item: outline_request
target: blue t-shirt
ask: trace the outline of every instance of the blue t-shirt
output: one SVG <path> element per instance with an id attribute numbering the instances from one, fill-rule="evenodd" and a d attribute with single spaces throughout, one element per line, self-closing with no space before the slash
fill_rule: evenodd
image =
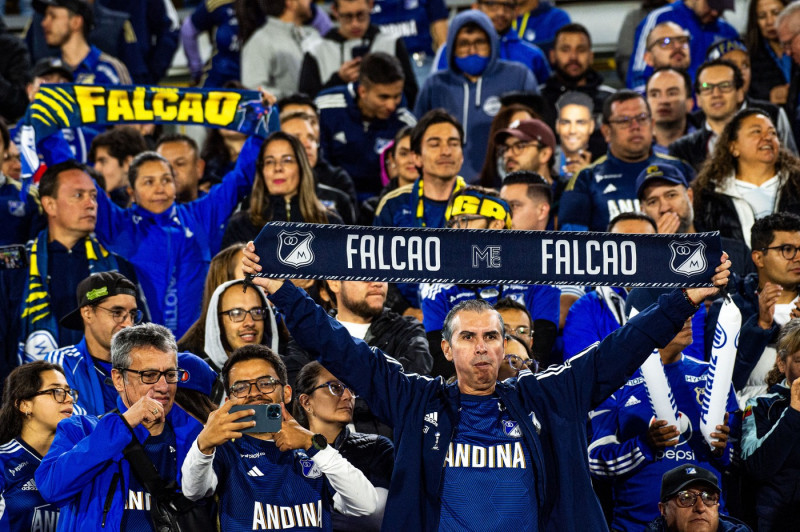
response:
<path id="1" fill-rule="evenodd" d="M 161 434 L 148 437 L 142 445 L 148 457 L 153 463 L 162 478 L 168 481 L 177 478 L 178 471 L 175 433 L 167 422 Z M 153 527 L 150 517 L 151 499 L 150 495 L 132 472 L 127 497 L 122 519 L 121 530 L 132 531 L 152 531 Z"/>
<path id="2" fill-rule="evenodd" d="M 537 508 L 523 501 L 535 500 L 535 476 L 528 446 L 524 441 L 521 429 L 497 396 L 474 396 L 461 394 L 458 426 L 445 458 L 441 497 L 440 531 L 476 530 L 489 526 L 494 530 L 521 531 L 534 531 L 538 529 Z M 473 488 L 481 485 L 480 491 Z"/>
<path id="3" fill-rule="evenodd" d="M 555 7 L 548 2 L 542 0 L 536 8 L 517 17 L 512 26 L 520 38 L 539 47 L 546 53 L 553 47 L 556 31 L 571 22 L 569 14 L 562 9 Z M 547 80 L 540 80 L 542 83 Z"/>
<path id="4" fill-rule="evenodd" d="M 245 435 L 240 439 L 226 443 L 216 448 L 213 465 L 218 481 L 219 508 L 221 529 L 227 532 L 238 532 L 289 528 L 297 531 L 332 530 L 331 517 L 334 490 L 317 466 L 303 451 L 281 452 L 272 441 L 265 441 Z"/>
<path id="5" fill-rule="evenodd" d="M 382 31 L 398 37 L 402 37 L 409 54 L 422 53 L 433 54 L 430 26 L 434 22 L 448 19 L 449 13 L 444 0 L 376 0 L 371 15 L 371 22 L 380 26 Z"/>
<path id="6" fill-rule="evenodd" d="M 59 513 L 58 506 L 46 503 L 37 488 L 34 475 L 40 464 L 42 457 L 19 438 L 15 438 L 0 447 L 0 466 L 2 470 L 0 476 L 0 531 L 16 532 L 20 531 L 55 532 Z"/>

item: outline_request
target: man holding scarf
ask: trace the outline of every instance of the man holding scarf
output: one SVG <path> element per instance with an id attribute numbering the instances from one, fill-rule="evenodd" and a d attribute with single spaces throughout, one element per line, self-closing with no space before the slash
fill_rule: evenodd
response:
<path id="1" fill-rule="evenodd" d="M 47 216 L 48 225 L 29 245 L 29 265 L 27 269 L 5 270 L 0 274 L 0 296 L 4 302 L 0 311 L 0 340 L 7 358 L 0 363 L 0 376 L 4 377 L 16 365 L 41 358 L 47 353 L 59 347 L 76 344 L 81 340 L 82 333 L 59 325 L 59 320 L 73 310 L 78 283 L 92 273 L 121 269 L 128 279 L 136 279 L 133 268 L 121 259 L 107 250 L 92 236 L 97 219 L 97 194 L 94 183 L 87 173 L 85 166 L 74 161 L 67 161 L 47 168 L 39 184 L 42 206 Z M 17 359 L 11 359 L 11 353 L 17 353 Z"/>

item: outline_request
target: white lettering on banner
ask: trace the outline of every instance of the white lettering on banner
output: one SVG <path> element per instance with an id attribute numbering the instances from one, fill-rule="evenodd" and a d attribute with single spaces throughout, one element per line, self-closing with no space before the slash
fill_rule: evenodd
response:
<path id="1" fill-rule="evenodd" d="M 637 256 L 635 243 L 631 241 L 602 241 L 590 240 L 582 243 L 577 240 L 563 240 L 543 239 L 541 251 L 542 261 L 541 274 L 562 275 L 635 275 L 637 271 Z"/>
<path id="2" fill-rule="evenodd" d="M 348 269 L 354 268 L 354 258 L 360 256 L 360 268 L 374 270 L 440 271 L 441 266 L 441 243 L 438 237 L 425 237 L 413 236 L 409 238 L 402 236 L 394 236 L 389 239 L 382 235 L 364 235 L 348 234 L 346 250 Z"/>
<path id="3" fill-rule="evenodd" d="M 268 504 L 263 504 L 259 501 L 255 501 L 254 508 L 252 530 L 268 530 L 285 529 L 297 527 L 311 527 L 322 528 L 322 502 L 318 501 L 290 506 L 279 506 Z"/>
<path id="4" fill-rule="evenodd" d="M 493 468 L 527 468 L 521 442 L 515 442 L 486 447 L 460 443 L 450 443 L 444 465 L 450 467 Z"/>

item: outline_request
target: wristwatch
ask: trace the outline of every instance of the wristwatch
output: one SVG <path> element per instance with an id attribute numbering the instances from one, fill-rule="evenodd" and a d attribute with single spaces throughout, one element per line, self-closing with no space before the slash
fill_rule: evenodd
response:
<path id="1" fill-rule="evenodd" d="M 324 435 L 320 434 L 315 434 L 311 437 L 312 447 L 318 451 L 324 450 L 328 446 L 328 442 Z"/>

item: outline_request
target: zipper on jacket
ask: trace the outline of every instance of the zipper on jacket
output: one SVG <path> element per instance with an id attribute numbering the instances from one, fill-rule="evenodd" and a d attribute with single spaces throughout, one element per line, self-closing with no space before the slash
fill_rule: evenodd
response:
<path id="1" fill-rule="evenodd" d="M 291 222 L 291 198 L 285 198 L 287 197 L 284 198 L 285 202 L 286 216 L 286 220 L 287 222 Z M 299 189 L 298 192 L 299 194 Z"/>
<path id="2" fill-rule="evenodd" d="M 105 528 L 106 519 L 107 515 L 110 510 L 113 500 L 113 499 L 119 479 L 120 473 L 114 473 L 112 477 L 110 486 L 104 503 L 101 527 Z M 125 495 L 123 492 L 123 498 Z"/>

